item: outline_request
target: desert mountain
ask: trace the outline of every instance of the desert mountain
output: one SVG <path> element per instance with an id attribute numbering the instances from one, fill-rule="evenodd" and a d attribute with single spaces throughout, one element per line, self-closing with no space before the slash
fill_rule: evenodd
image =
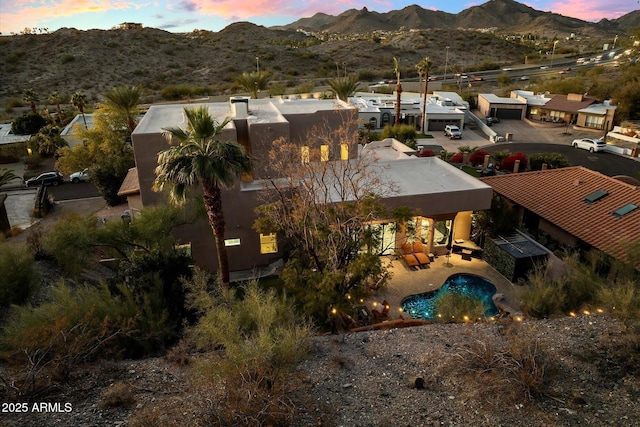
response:
<path id="1" fill-rule="evenodd" d="M 438 11 L 427 10 L 415 5 L 409 6 L 402 9 L 385 13 L 371 12 L 364 8 L 360 10 L 350 9 L 335 17 L 324 14 L 317 14 L 310 18 L 305 18 L 294 22 L 281 28 L 295 29 L 300 28 L 310 31 L 320 31 L 340 33 L 356 33 L 365 31 L 380 30 L 388 31 L 404 27 L 408 29 L 443 28 L 496 28 L 498 32 L 515 32 L 519 33 L 555 31 L 560 35 L 566 35 L 577 32 L 594 33 L 605 31 L 616 31 L 623 32 L 639 24 L 638 10 L 617 19 L 607 21 L 605 25 L 580 20 L 553 13 L 540 11 L 513 0 L 491 0 L 483 4 L 466 9 L 456 15 Z"/>

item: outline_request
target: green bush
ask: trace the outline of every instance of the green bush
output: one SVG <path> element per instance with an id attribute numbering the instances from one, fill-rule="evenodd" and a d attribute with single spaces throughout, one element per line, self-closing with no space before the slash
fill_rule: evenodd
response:
<path id="1" fill-rule="evenodd" d="M 439 320 L 446 323 L 472 321 L 484 317 L 484 308 L 483 303 L 479 300 L 466 295 L 450 292 L 440 295 L 435 303 L 435 308 Z"/>
<path id="2" fill-rule="evenodd" d="M 123 297 L 113 297 L 106 286 L 97 287 L 81 287 L 74 289 L 61 281 L 52 288 L 50 300 L 36 307 L 26 307 L 14 306 L 11 312 L 0 337 L 0 349 L 2 356 L 18 369 L 14 383 L 17 390 L 23 395 L 33 393 L 46 386 L 51 379 L 67 380 L 75 367 L 82 363 L 110 355 L 116 355 L 126 348 L 127 341 L 120 340 L 132 334 L 138 329 L 140 315 L 138 309 L 126 292 Z"/>
<path id="3" fill-rule="evenodd" d="M 597 295 L 597 300 L 600 305 L 604 306 L 606 310 L 611 312 L 614 316 L 618 318 L 626 324 L 632 324 L 640 319 L 640 285 L 638 281 L 630 279 L 622 281 L 617 281 L 607 286 L 604 286 L 599 289 Z"/>
<path id="4" fill-rule="evenodd" d="M 0 246 L 0 281 L 0 306 L 7 307 L 13 304 L 23 304 L 39 289 L 39 274 L 34 268 L 34 261 L 33 257 L 26 248 L 22 248 L 5 246 Z"/>
<path id="5" fill-rule="evenodd" d="M 380 136 L 382 139 L 389 138 L 394 138 L 408 146 L 412 148 L 417 148 L 416 143 L 416 130 L 414 126 L 402 124 L 400 125 L 387 125 L 382 131 Z"/>
<path id="6" fill-rule="evenodd" d="M 570 166 L 568 159 L 564 155 L 557 153 L 535 153 L 530 156 L 529 161 L 529 166 L 530 170 L 542 170 L 542 164 L 546 163 L 549 169 L 561 168 Z"/>
<path id="7" fill-rule="evenodd" d="M 38 133 L 40 129 L 47 125 L 48 121 L 43 117 L 36 113 L 30 112 L 15 119 L 12 124 L 11 129 L 12 133 L 18 135 L 32 135 Z"/>

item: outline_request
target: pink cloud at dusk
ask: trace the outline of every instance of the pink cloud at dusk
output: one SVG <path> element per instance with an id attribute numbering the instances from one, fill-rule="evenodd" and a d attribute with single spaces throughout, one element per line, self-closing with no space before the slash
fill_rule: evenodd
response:
<path id="1" fill-rule="evenodd" d="M 229 19 L 246 19 L 258 17 L 279 16 L 289 16 L 293 17 L 310 16 L 318 12 L 336 15 L 350 8 L 361 8 L 366 6 L 360 2 L 348 0 L 330 2 L 314 0 L 304 2 L 287 0 L 260 0 L 240 2 L 236 0 L 184 0 L 171 5 L 172 9 L 192 12 Z M 392 7 L 392 3 L 386 2 L 374 2 Z"/>
<path id="2" fill-rule="evenodd" d="M 629 12 L 634 7 L 630 4 L 636 2 L 636 0 L 625 0 L 617 2 L 594 0 L 566 0 L 549 3 L 544 10 L 551 11 L 562 15 L 580 19 L 585 21 L 596 22 L 605 17 L 609 19 L 615 19 Z"/>
<path id="3" fill-rule="evenodd" d="M 22 27 L 37 27 L 46 26 L 47 21 L 63 17 L 70 17 L 82 14 L 88 13 L 92 14 L 116 10 L 136 9 L 142 6 L 132 1 L 90 0 L 33 0 L 28 2 L 20 1 L 3 1 L 3 5 L 0 13 L 0 23 L 14 23 L 19 22 Z"/>

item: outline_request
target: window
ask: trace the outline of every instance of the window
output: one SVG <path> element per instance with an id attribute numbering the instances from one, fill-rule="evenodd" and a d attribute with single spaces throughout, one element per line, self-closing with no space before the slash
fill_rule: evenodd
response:
<path id="1" fill-rule="evenodd" d="M 370 227 L 376 247 L 370 247 L 370 250 L 374 253 L 381 255 L 389 255 L 395 253 L 395 235 L 396 227 L 395 223 L 386 223 L 382 224 L 371 224 Z"/>
<path id="2" fill-rule="evenodd" d="M 260 233 L 260 253 L 263 254 L 277 253 L 278 249 L 276 233 L 264 234 Z"/>
<path id="3" fill-rule="evenodd" d="M 321 145 L 320 150 L 320 160 L 323 161 L 328 161 L 329 159 L 329 146 L 327 145 Z"/>
<path id="4" fill-rule="evenodd" d="M 603 127 L 604 121 L 604 117 L 594 116 L 590 115 L 586 117 L 585 124 L 586 127 L 597 129 L 602 129 Z"/>
<path id="5" fill-rule="evenodd" d="M 421 218 L 420 227 L 419 229 L 420 233 L 419 232 L 420 239 L 424 244 L 428 244 L 429 242 L 429 231 L 430 225 L 429 220 L 425 218 Z"/>
<path id="6" fill-rule="evenodd" d="M 234 246 L 238 246 L 241 244 L 240 239 L 241 238 L 235 238 L 233 239 L 226 239 L 224 242 L 226 247 Z"/>
<path id="7" fill-rule="evenodd" d="M 383 128 L 388 124 L 390 124 L 391 118 L 391 117 L 390 113 L 386 112 L 384 114 L 383 112 L 381 126 Z"/>
<path id="8" fill-rule="evenodd" d="M 341 144 L 341 160 L 349 160 L 349 145 L 347 144 Z"/>
<path id="9" fill-rule="evenodd" d="M 183 254 L 187 256 L 191 256 L 192 254 L 192 249 L 191 244 L 190 242 L 185 244 L 175 245 L 175 247 L 176 251 Z"/>
<path id="10" fill-rule="evenodd" d="M 451 232 L 452 224 L 452 220 L 446 220 L 442 221 L 436 221 L 434 224 L 434 246 L 447 246 L 449 243 Z"/>
<path id="11" fill-rule="evenodd" d="M 303 164 L 306 164 L 310 162 L 310 151 L 308 146 L 302 146 L 301 149 L 301 160 Z"/>

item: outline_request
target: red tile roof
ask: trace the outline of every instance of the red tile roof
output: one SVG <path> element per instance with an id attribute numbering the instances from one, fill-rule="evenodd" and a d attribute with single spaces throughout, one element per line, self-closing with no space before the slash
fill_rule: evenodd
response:
<path id="1" fill-rule="evenodd" d="M 138 171 L 136 167 L 129 169 L 127 174 L 117 194 L 119 196 L 125 196 L 132 195 L 140 193 L 140 188 L 138 176 Z"/>
<path id="2" fill-rule="evenodd" d="M 630 203 L 640 207 L 640 187 L 615 179 L 583 167 L 567 167 L 569 168 L 554 169 L 481 178 L 481 180 L 492 187 L 495 192 L 536 214 L 579 239 L 617 259 L 626 260 L 625 242 L 640 242 L 640 208 L 618 218 L 611 213 Z M 605 190 L 608 195 L 590 204 L 586 203 L 583 199 L 598 190 Z"/>
<path id="3" fill-rule="evenodd" d="M 542 108 L 546 110 L 550 110 L 568 112 L 575 114 L 580 110 L 589 106 L 595 103 L 597 99 L 574 94 L 568 95 L 554 95 Z"/>

